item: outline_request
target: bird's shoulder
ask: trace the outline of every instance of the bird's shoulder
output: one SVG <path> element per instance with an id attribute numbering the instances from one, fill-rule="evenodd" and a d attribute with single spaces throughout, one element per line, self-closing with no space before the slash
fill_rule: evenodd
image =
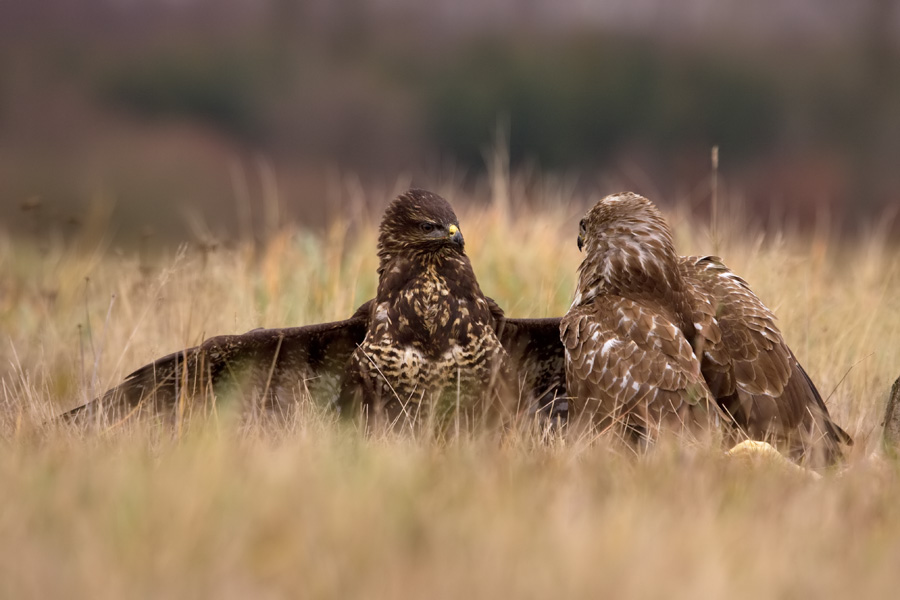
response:
<path id="1" fill-rule="evenodd" d="M 561 335 L 569 362 L 580 363 L 585 377 L 599 377 L 606 369 L 619 377 L 629 372 L 640 381 L 677 384 L 682 379 L 699 373 L 699 367 L 690 345 L 681 331 L 661 309 L 651 303 L 618 296 L 607 295 L 596 298 L 592 303 L 572 309 L 561 321 Z"/>
<path id="2" fill-rule="evenodd" d="M 753 292 L 747 282 L 732 271 L 718 257 L 685 257 L 680 264 L 692 298 L 693 316 L 696 339 L 694 345 L 705 372 L 717 396 L 727 395 L 734 392 L 735 386 L 748 393 L 779 397 L 793 374 L 793 357 L 777 325 L 775 316 Z"/>

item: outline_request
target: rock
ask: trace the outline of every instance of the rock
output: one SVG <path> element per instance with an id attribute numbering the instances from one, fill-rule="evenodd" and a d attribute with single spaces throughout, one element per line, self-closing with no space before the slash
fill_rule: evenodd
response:
<path id="1" fill-rule="evenodd" d="M 893 384 L 886 408 L 883 423 L 883 440 L 885 452 L 891 456 L 895 456 L 900 450 L 900 377 Z"/>

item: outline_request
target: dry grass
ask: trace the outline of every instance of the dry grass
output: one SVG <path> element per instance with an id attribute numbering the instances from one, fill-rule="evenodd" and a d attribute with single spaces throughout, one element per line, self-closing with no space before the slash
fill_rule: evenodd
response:
<path id="1" fill-rule="evenodd" d="M 900 253 L 874 234 L 857 245 L 839 245 L 827 237 L 757 236 L 738 227 L 722 209 L 719 253 L 776 310 L 787 338 L 828 400 L 831 412 L 857 439 L 846 472 L 814 480 L 765 461 L 758 465 L 725 458 L 714 448 L 669 449 L 634 461 L 605 447 L 561 442 L 543 446 L 525 437 L 498 443 L 471 437 L 445 446 L 409 439 L 364 439 L 312 408 L 284 427 L 211 423 L 179 437 L 146 426 L 93 437 L 61 427 L 36 427 L 45 414 L 79 403 L 151 359 L 215 334 L 343 318 L 375 291 L 375 215 L 358 219 L 368 226 L 335 225 L 323 238 L 284 228 L 257 251 L 245 245 L 203 253 L 193 250 L 152 259 L 94 249 L 97 243 L 13 242 L 0 236 L 0 429 L 0 597 L 492 597 L 511 595 L 526 597 L 893 597 L 900 584 L 900 467 L 893 461 L 870 461 L 887 392 L 900 369 Z M 585 198 L 507 218 L 502 208 L 461 210 L 462 229 L 481 286 L 514 316 L 562 315 L 568 307 L 579 257 L 573 240 Z M 669 211 L 682 253 L 710 253 L 711 237 L 679 211 Z"/>

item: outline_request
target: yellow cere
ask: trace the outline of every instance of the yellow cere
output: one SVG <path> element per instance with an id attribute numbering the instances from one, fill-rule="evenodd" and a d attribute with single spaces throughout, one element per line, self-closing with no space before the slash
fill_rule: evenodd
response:
<path id="1" fill-rule="evenodd" d="M 448 229 L 448 231 L 451 236 L 456 234 L 458 232 L 458 228 L 455 224 L 451 224 Z"/>

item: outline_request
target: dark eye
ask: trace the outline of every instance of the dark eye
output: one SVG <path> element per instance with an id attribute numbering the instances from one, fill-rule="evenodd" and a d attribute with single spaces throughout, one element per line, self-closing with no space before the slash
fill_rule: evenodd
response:
<path id="1" fill-rule="evenodd" d="M 424 222 L 420 224 L 420 227 L 423 232 L 427 234 L 431 233 L 435 230 L 436 226 L 432 223 L 428 222 Z"/>
<path id="2" fill-rule="evenodd" d="M 579 230 L 581 234 L 584 234 L 586 232 L 586 228 L 584 219 L 582 219 L 579 224 Z"/>

